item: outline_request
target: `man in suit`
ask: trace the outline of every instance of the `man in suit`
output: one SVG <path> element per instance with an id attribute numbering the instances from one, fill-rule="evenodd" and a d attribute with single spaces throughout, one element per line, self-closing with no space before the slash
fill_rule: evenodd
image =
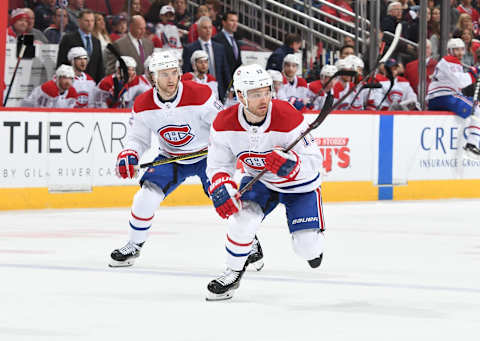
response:
<path id="1" fill-rule="evenodd" d="M 182 59 L 183 59 L 183 72 L 185 73 L 194 71 L 193 70 L 190 60 L 194 51 L 203 49 L 207 53 L 209 62 L 209 73 L 215 77 L 218 83 L 218 92 L 220 99 L 224 98 L 229 82 L 230 84 L 231 74 L 230 69 L 228 64 L 225 50 L 223 45 L 212 40 L 212 22 L 208 15 L 200 18 L 197 23 L 199 38 L 198 40 L 184 47 Z"/>
<path id="2" fill-rule="evenodd" d="M 302 44 L 302 40 L 300 36 L 296 34 L 288 34 L 286 37 L 283 45 L 275 50 L 268 58 L 267 63 L 266 70 L 276 70 L 282 72 L 283 70 L 283 61 L 286 55 L 290 54 L 294 54 L 298 52 Z"/>
<path id="3" fill-rule="evenodd" d="M 235 32 L 236 33 L 238 25 L 238 17 L 237 13 L 233 11 L 228 11 L 224 16 L 222 20 L 223 30 L 216 35 L 212 39 L 212 40 L 221 44 L 224 46 L 226 52 L 227 62 L 230 67 L 231 75 L 232 77 L 234 72 L 242 63 L 241 55 L 239 45 L 237 41 L 234 37 Z"/>
<path id="4" fill-rule="evenodd" d="M 68 53 L 72 47 L 83 47 L 88 52 L 89 60 L 87 67 L 86 72 L 92 76 L 97 83 L 105 76 L 104 66 L 100 41 L 92 35 L 93 28 L 95 23 L 94 14 L 91 10 L 83 10 L 80 14 L 78 19 L 79 29 L 75 32 L 64 35 L 60 43 L 57 58 L 57 67 L 63 64 L 68 65 L 70 64 L 67 57 Z"/>
<path id="5" fill-rule="evenodd" d="M 124 36 L 113 43 L 114 46 L 121 56 L 129 56 L 135 59 L 137 64 L 136 69 L 137 76 L 144 74 L 144 61 L 153 53 L 154 47 L 152 42 L 150 39 L 144 38 L 146 27 L 145 19 L 140 15 L 133 15 L 129 27 L 129 32 Z M 106 52 L 106 70 L 107 74 L 111 74 L 115 72 L 115 64 L 117 60 L 115 56 L 108 50 Z"/>

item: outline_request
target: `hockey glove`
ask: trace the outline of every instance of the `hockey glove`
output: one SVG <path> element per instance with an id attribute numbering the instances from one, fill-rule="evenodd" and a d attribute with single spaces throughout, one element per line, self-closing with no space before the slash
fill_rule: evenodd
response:
<path id="1" fill-rule="evenodd" d="M 227 173 L 218 173 L 213 177 L 212 182 L 208 190 L 209 193 L 214 205 L 217 212 L 223 219 L 228 219 L 228 217 L 238 212 L 241 207 L 241 202 L 238 197 L 237 186 L 236 184 Z"/>
<path id="2" fill-rule="evenodd" d="M 300 111 L 301 110 L 305 107 L 305 102 L 301 99 L 295 97 L 291 97 L 289 101 L 296 109 Z"/>
<path id="3" fill-rule="evenodd" d="M 299 171 L 300 167 L 300 160 L 298 156 L 295 152 L 291 151 L 287 153 L 279 149 L 275 149 L 267 155 L 265 159 L 265 168 L 278 176 L 292 180 L 295 178 Z"/>
<path id="4" fill-rule="evenodd" d="M 117 176 L 125 179 L 128 178 L 135 178 L 137 174 L 139 169 L 138 162 L 138 154 L 135 150 L 127 149 L 119 153 L 117 158 L 116 171 Z"/>
<path id="5" fill-rule="evenodd" d="M 472 82 L 474 82 L 478 76 L 480 71 L 480 67 L 470 67 L 468 70 L 468 71 L 470 74 L 472 78 Z"/>

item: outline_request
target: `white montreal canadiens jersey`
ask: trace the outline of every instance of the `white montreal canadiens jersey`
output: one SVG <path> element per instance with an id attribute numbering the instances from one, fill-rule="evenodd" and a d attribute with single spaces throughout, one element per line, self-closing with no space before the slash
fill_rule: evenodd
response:
<path id="1" fill-rule="evenodd" d="M 76 108 L 95 107 L 93 99 L 96 88 L 96 84 L 92 77 L 86 73 L 82 72 L 80 75 L 76 75 L 73 82 L 73 85 L 77 92 L 78 98 L 77 96 Z"/>
<path id="2" fill-rule="evenodd" d="M 46 82 L 40 86 L 35 88 L 31 94 L 26 98 L 22 100 L 22 106 L 29 107 L 54 108 L 72 108 L 75 106 L 77 98 L 77 93 L 74 87 L 72 86 L 66 91 L 62 94 L 60 94 L 59 89 L 57 85 L 55 80 L 51 80 Z"/>
<path id="3" fill-rule="evenodd" d="M 327 96 L 327 93 L 324 91 L 323 86 L 321 80 L 317 80 L 308 84 L 308 89 L 312 92 L 313 98 L 313 110 L 320 110 L 322 109 Z"/>
<path id="4" fill-rule="evenodd" d="M 261 126 L 253 126 L 248 124 L 244 117 L 242 104 L 238 104 L 220 112 L 212 125 L 207 163 L 207 175 L 211 180 L 217 173 L 226 173 L 233 177 L 237 161 L 241 162 L 245 171 L 248 175 L 255 176 L 264 169 L 265 161 L 265 156 L 278 146 L 285 148 L 307 129 L 308 125 L 305 121 L 303 115 L 286 102 L 274 99 L 269 106 L 265 121 Z M 302 193 L 315 190 L 321 185 L 321 179 L 322 157 L 318 147 L 309 134 L 292 149 L 300 158 L 300 170 L 296 177 L 289 181 L 270 172 L 266 173 L 260 180 L 263 184 L 272 190 L 285 193 Z"/>
<path id="5" fill-rule="evenodd" d="M 333 87 L 334 105 L 356 85 L 352 82 L 345 83 L 340 81 L 335 83 Z M 358 96 L 355 96 L 357 94 L 353 90 L 336 108 L 336 110 L 345 110 L 352 109 L 352 107 L 355 104 L 351 102 L 357 97 L 356 100 L 358 100 Z"/>
<path id="6" fill-rule="evenodd" d="M 380 110 L 387 110 L 394 104 L 399 104 L 403 102 L 408 102 L 417 103 L 417 95 L 416 95 L 407 79 L 399 76 L 395 78 L 394 83 L 392 87 L 388 93 L 390 86 L 390 81 L 387 77 L 386 80 L 381 80 L 380 83 L 382 85 L 382 89 L 378 89 L 379 91 L 374 92 L 374 101 L 377 108 L 381 102 Z M 387 95 L 385 98 L 385 93 Z"/>
<path id="7" fill-rule="evenodd" d="M 315 96 L 312 91 L 309 90 L 306 80 L 300 77 L 296 76 L 292 84 L 284 77 L 282 85 L 278 91 L 277 95 L 277 99 L 288 101 L 292 103 L 297 99 L 302 100 L 307 105 Z"/>
<path id="8" fill-rule="evenodd" d="M 170 24 L 166 24 L 158 23 L 156 27 L 156 35 L 162 40 L 164 48 L 170 47 L 171 48 L 177 48 L 181 49 L 182 47 L 180 36 L 177 26 Z"/>
<path id="9" fill-rule="evenodd" d="M 189 81 L 179 82 L 178 92 L 174 101 L 164 103 L 159 100 L 156 90 L 151 89 L 138 97 L 135 102 L 132 113 L 131 125 L 126 138 L 126 148 L 135 150 L 141 155 L 150 147 L 151 133 L 157 136 L 159 143 L 160 154 L 169 157 L 183 155 L 207 149 L 210 127 L 218 112 L 224 108 L 217 100 L 208 86 Z M 195 163 L 206 156 L 181 161 L 177 163 L 188 164 Z"/>
<path id="10" fill-rule="evenodd" d="M 428 89 L 427 100 L 437 97 L 449 95 L 460 94 L 462 89 L 474 82 L 474 76 L 463 71 L 463 67 L 458 59 L 453 56 L 449 55 L 442 58 L 437 64 L 433 73 L 431 82 Z"/>

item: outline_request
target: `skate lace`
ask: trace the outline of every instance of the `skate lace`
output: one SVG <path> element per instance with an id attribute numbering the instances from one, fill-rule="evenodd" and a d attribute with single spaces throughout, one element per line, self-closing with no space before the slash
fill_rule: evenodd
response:
<path id="1" fill-rule="evenodd" d="M 252 250 L 251 248 L 250 254 L 254 254 L 258 252 L 258 240 L 255 238 L 253 241 L 252 246 Z"/>
<path id="2" fill-rule="evenodd" d="M 219 282 L 224 285 L 228 285 L 234 283 L 237 279 L 240 273 L 229 268 L 227 268 L 222 274 L 218 276 L 216 280 Z"/>
<path id="3" fill-rule="evenodd" d="M 136 253 L 140 248 L 136 245 L 130 242 L 123 247 L 119 249 L 119 252 L 123 254 L 123 255 L 132 254 L 136 254 Z"/>

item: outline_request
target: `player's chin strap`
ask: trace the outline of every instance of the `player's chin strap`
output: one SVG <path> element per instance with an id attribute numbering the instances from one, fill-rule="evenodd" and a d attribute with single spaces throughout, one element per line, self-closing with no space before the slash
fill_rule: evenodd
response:
<path id="1" fill-rule="evenodd" d="M 284 151 L 285 152 L 289 151 L 299 142 L 314 129 L 318 127 L 323 122 L 330 112 L 340 105 L 352 93 L 361 82 L 354 86 L 336 102 L 336 104 L 332 106 L 333 100 L 333 95 L 329 93 L 325 101 L 325 103 L 320 113 L 317 117 L 300 136 L 289 145 Z M 375 65 L 368 73 L 365 77 L 366 81 L 375 73 L 379 66 L 387 60 L 393 52 L 398 44 L 401 35 L 402 25 L 398 24 L 395 31 L 395 35 L 391 45 L 387 51 L 383 56 L 379 56 Z M 243 187 L 239 191 L 239 196 L 241 196 L 252 187 L 252 185 L 258 181 L 268 170 L 264 169 Z"/>

